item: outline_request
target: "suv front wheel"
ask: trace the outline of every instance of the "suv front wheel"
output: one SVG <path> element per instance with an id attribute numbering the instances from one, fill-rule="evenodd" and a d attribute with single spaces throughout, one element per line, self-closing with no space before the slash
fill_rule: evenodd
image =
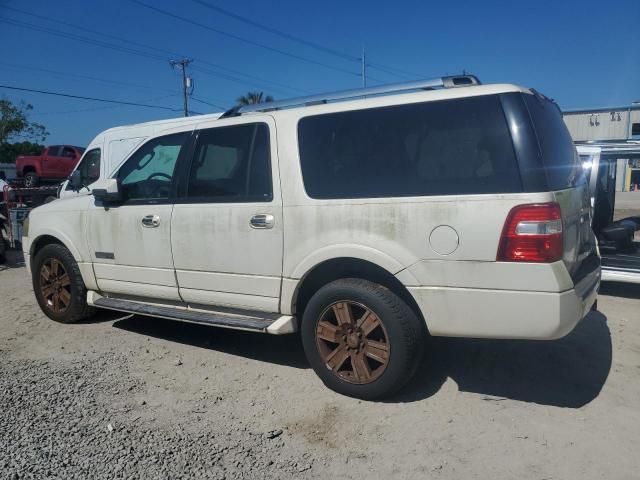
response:
<path id="1" fill-rule="evenodd" d="M 91 317 L 95 310 L 86 303 L 87 292 L 77 263 L 67 248 L 59 244 L 50 244 L 43 247 L 35 256 L 32 266 L 32 281 L 35 294 L 40 307 L 49 318 L 62 323 L 73 323 Z"/>
<path id="2" fill-rule="evenodd" d="M 339 393 L 353 397 L 371 400 L 391 395 L 405 385 L 413 375 L 421 359 L 425 337 L 425 326 L 409 307 L 395 294 L 385 287 L 362 279 L 340 279 L 325 285 L 311 298 L 304 311 L 301 330 L 303 344 L 306 356 L 315 372 L 328 387 Z"/>

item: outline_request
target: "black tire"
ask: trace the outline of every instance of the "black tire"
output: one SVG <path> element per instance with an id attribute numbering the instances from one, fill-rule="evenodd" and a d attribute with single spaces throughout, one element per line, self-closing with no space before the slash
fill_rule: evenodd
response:
<path id="1" fill-rule="evenodd" d="M 323 286 L 309 301 L 304 311 L 301 328 L 302 341 L 306 356 L 313 369 L 327 387 L 341 394 L 366 400 L 373 400 L 390 396 L 401 388 L 412 378 L 421 360 L 426 338 L 426 326 L 398 296 L 384 286 L 361 279 L 340 279 Z M 379 331 L 383 331 L 387 347 L 388 356 L 386 365 L 378 376 L 364 383 L 356 383 L 342 377 L 346 373 L 334 371 L 324 359 L 320 350 L 324 350 L 322 336 L 317 337 L 318 327 L 321 320 L 333 315 L 334 307 L 344 302 L 351 303 L 349 316 L 355 317 L 354 309 L 373 312 L 377 322 L 382 324 Z M 368 372 L 373 370 L 370 357 L 366 359 Z M 346 357 L 355 374 L 356 369 L 352 362 L 353 357 Z M 360 345 L 368 345 L 364 349 L 368 347 L 369 340 L 366 336 Z M 349 342 L 341 340 L 343 347 Z M 374 362 L 373 367 L 382 365 Z M 344 334 L 340 338 L 345 339 Z"/>
<path id="2" fill-rule="evenodd" d="M 29 188 L 37 186 L 39 182 L 39 178 L 35 172 L 29 172 L 25 174 L 24 179 L 24 183 L 25 187 Z"/>
<path id="3" fill-rule="evenodd" d="M 32 280 L 34 292 L 39 305 L 43 312 L 52 320 L 62 323 L 73 323 L 90 318 L 95 313 L 95 309 L 86 303 L 87 291 L 77 263 L 67 248 L 59 244 L 50 244 L 43 247 L 36 255 L 32 264 Z M 42 288 L 45 284 L 42 275 L 43 264 L 58 261 L 62 266 L 69 279 L 68 285 L 63 287 L 70 299 L 66 307 L 62 310 L 56 310 L 52 300 L 46 298 Z"/>

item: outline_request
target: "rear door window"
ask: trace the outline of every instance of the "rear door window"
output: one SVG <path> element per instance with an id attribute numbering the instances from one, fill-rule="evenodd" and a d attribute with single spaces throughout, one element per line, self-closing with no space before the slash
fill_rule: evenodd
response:
<path id="1" fill-rule="evenodd" d="M 60 146 L 49 146 L 47 150 L 47 155 L 53 157 L 60 156 L 62 147 Z"/>
<path id="2" fill-rule="evenodd" d="M 76 155 L 76 153 L 74 149 L 66 146 L 62 148 L 61 156 L 68 158 L 74 158 Z"/>
<path id="3" fill-rule="evenodd" d="M 270 161 L 269 130 L 265 123 L 254 123 L 201 130 L 199 135 L 189 175 L 186 196 L 190 201 L 201 202 L 270 202 L 272 198 L 272 181 Z"/>
<path id="4" fill-rule="evenodd" d="M 521 192 L 522 185 L 510 135 L 498 95 L 393 106 L 312 116 L 301 119 L 298 126 L 300 157 L 305 189 L 310 197 L 323 199 L 421 196 Z"/>
<path id="5" fill-rule="evenodd" d="M 585 181 L 585 176 L 572 138 L 563 120 L 561 113 L 556 105 L 549 100 L 539 95 L 523 94 L 524 99 L 533 123 L 548 184 L 550 190 L 560 190 L 572 187 Z"/>

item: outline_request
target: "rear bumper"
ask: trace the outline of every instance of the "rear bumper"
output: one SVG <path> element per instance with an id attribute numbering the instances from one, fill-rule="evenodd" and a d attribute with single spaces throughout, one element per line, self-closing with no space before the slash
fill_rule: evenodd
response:
<path id="1" fill-rule="evenodd" d="M 590 310 L 596 300 L 600 282 L 600 268 L 596 268 L 571 289 L 559 293 L 469 288 L 435 287 L 408 287 L 423 313 L 430 333 L 435 336 L 443 336 L 507 339 L 531 339 L 548 340 L 560 338 L 569 333 Z"/>

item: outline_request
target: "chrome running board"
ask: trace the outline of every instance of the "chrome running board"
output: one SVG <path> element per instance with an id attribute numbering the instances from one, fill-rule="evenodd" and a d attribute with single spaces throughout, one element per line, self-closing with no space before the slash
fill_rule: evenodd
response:
<path id="1" fill-rule="evenodd" d="M 240 314 L 216 311 L 210 311 L 183 306 L 167 306 L 123 299 L 104 297 L 96 292 L 89 291 L 87 295 L 87 303 L 93 306 L 127 313 L 152 316 L 168 319 L 208 325 L 225 328 L 273 334 L 277 335 L 296 332 L 297 328 L 297 323 L 294 317 L 290 316 L 257 312 L 253 312 L 249 315 L 244 312 Z"/>

